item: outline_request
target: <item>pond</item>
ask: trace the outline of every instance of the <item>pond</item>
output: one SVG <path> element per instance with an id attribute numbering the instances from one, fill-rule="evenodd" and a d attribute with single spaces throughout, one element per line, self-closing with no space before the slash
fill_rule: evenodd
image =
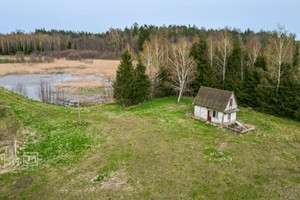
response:
<path id="1" fill-rule="evenodd" d="M 103 77 L 98 77 L 91 75 L 81 76 L 64 73 L 62 74 L 50 74 L 46 75 L 36 74 L 8 75 L 0 77 L 0 85 L 4 88 L 19 94 L 27 98 L 39 101 L 50 103 L 58 104 L 66 106 L 72 106 L 76 102 L 80 102 L 90 104 L 100 104 L 108 101 L 109 98 L 111 98 L 111 86 L 112 82 L 108 80 Z M 91 86 L 95 88 L 83 88 Z"/>

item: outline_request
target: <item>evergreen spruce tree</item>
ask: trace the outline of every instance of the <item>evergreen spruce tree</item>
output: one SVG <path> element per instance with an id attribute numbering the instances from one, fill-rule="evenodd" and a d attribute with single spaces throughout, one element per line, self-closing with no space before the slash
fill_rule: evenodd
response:
<path id="1" fill-rule="evenodd" d="M 258 56 L 256 62 L 254 64 L 255 68 L 260 68 L 265 71 L 267 71 L 267 64 L 265 58 L 261 56 Z"/>
<path id="2" fill-rule="evenodd" d="M 276 114 L 283 116 L 284 116 L 295 119 L 299 121 L 300 121 L 300 94 L 300 86 L 296 79 L 298 78 L 294 75 L 298 73 L 299 67 L 299 59 L 298 61 L 299 55 L 298 48 L 296 48 L 296 50 L 293 55 L 293 58 L 291 63 L 286 63 L 286 68 L 289 68 L 288 72 L 283 76 L 282 83 L 276 96 L 276 103 L 272 109 L 274 110 Z"/>
<path id="3" fill-rule="evenodd" d="M 255 70 L 252 71 L 248 73 L 246 78 L 243 82 L 243 86 L 240 93 L 240 97 L 239 98 L 241 103 L 245 106 L 249 106 L 254 108 L 258 108 L 263 103 L 260 101 L 263 101 L 261 89 L 258 87 L 261 81 L 261 75 Z"/>
<path id="4" fill-rule="evenodd" d="M 143 45 L 145 40 L 149 40 L 150 38 L 150 32 L 147 25 L 143 25 L 145 26 L 141 26 L 139 30 L 138 46 L 138 51 L 142 51 L 143 49 Z"/>
<path id="5" fill-rule="evenodd" d="M 287 117 L 300 121 L 300 117 L 299 113 L 300 109 L 300 98 L 298 94 L 299 94 L 300 90 L 299 84 L 295 83 L 292 79 L 291 77 L 286 77 L 283 79 L 277 94 L 273 88 L 270 94 L 270 95 L 267 100 L 269 105 L 265 111 L 271 114 L 274 114 Z"/>
<path id="6" fill-rule="evenodd" d="M 136 84 L 134 95 L 135 97 L 134 101 L 137 103 L 143 102 L 149 98 L 150 96 L 150 81 L 148 76 L 146 73 L 146 68 L 142 63 L 140 59 L 139 59 L 135 70 Z"/>
<path id="7" fill-rule="evenodd" d="M 193 44 L 191 48 L 191 55 L 197 63 L 197 70 L 195 79 L 191 84 L 191 86 L 193 90 L 193 95 L 196 95 L 200 87 L 203 86 L 212 87 L 213 85 L 213 78 L 214 74 L 212 69 L 209 64 L 207 58 L 207 46 L 206 42 L 203 38 L 198 41 L 194 43 Z"/>
<path id="8" fill-rule="evenodd" d="M 134 68 L 132 62 L 132 57 L 129 50 L 127 48 L 122 54 L 121 58 L 121 62 L 117 69 L 116 80 L 113 85 L 114 97 L 116 101 L 122 103 L 123 107 L 128 106 L 130 106 L 134 101 L 134 93 L 136 85 L 136 80 Z"/>
<path id="9" fill-rule="evenodd" d="M 161 66 L 158 73 L 158 81 L 156 85 L 155 86 L 155 97 L 163 97 L 173 95 L 175 95 L 175 91 L 174 90 L 169 84 L 171 81 L 169 70 L 164 66 Z"/>
<path id="10" fill-rule="evenodd" d="M 226 77 L 223 84 L 223 89 L 231 91 L 234 91 L 236 96 L 238 100 L 240 100 L 240 96 L 242 96 L 241 92 L 242 92 L 241 86 L 242 88 L 242 83 L 240 74 L 241 56 L 241 49 L 239 41 L 236 39 L 235 41 L 234 39 L 233 50 L 233 51 L 229 58 L 228 63 L 228 68 L 226 72 Z"/>
<path id="11" fill-rule="evenodd" d="M 240 79 L 240 74 L 241 56 L 241 47 L 239 41 L 236 39 L 233 44 L 233 51 L 229 58 L 228 63 L 228 70 L 226 72 L 226 77 L 229 76 L 230 76 L 231 79 L 238 80 Z"/>

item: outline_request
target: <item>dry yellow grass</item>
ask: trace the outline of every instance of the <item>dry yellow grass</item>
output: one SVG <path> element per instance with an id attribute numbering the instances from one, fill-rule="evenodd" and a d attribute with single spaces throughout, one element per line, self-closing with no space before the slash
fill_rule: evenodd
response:
<path id="1" fill-rule="evenodd" d="M 60 59 L 56 59 L 51 63 L 10 63 L 0 64 L 0 76 L 11 74 L 39 74 L 62 73 L 67 73 L 84 76 L 88 74 L 92 74 L 96 76 L 103 75 L 107 77 L 114 78 L 116 73 L 117 66 L 119 65 L 120 61 L 116 60 L 104 60 L 96 59 L 85 61 L 70 60 Z"/>
<path id="2" fill-rule="evenodd" d="M 78 81 L 80 82 L 75 82 L 63 83 L 57 84 L 58 87 L 63 88 L 69 88 L 86 89 L 94 89 L 100 87 L 107 86 L 105 85 L 101 82 L 97 81 L 99 82 L 87 81 Z"/>

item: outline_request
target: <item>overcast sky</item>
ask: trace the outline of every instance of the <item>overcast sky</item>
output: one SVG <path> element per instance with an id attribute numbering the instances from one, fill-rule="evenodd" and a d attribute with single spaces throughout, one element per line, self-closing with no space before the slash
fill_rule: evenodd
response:
<path id="1" fill-rule="evenodd" d="M 71 30 L 76 31 L 103 32 L 111 28 L 119 28 L 130 27 L 135 21 L 139 24 L 168 25 L 172 24 L 181 25 L 195 25 L 199 27 L 212 28 L 222 28 L 226 26 L 243 30 L 249 28 L 253 30 L 258 31 L 262 29 L 267 30 L 274 30 L 278 24 L 284 25 L 289 32 L 296 33 L 298 39 L 300 35 L 300 0 L 179 0 L 93 0 L 0 0 L 0 33 L 9 33 L 18 29 L 22 30 L 26 32 L 33 31 L 37 28 Z"/>

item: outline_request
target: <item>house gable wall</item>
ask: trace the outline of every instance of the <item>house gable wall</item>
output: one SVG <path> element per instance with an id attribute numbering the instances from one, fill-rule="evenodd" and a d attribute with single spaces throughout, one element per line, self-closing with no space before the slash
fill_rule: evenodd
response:
<path id="1" fill-rule="evenodd" d="M 232 94 L 229 100 L 228 101 L 225 111 L 232 109 L 237 108 L 237 104 L 236 99 L 233 93 Z M 230 99 L 234 100 L 232 102 L 232 107 L 230 107 Z"/>
<path id="2" fill-rule="evenodd" d="M 224 114 L 224 119 L 223 123 L 226 124 L 231 124 L 235 123 L 236 119 L 236 114 L 238 113 L 234 112 L 232 114 L 231 112 L 230 121 L 228 119 L 228 115 L 230 114 Z"/>

